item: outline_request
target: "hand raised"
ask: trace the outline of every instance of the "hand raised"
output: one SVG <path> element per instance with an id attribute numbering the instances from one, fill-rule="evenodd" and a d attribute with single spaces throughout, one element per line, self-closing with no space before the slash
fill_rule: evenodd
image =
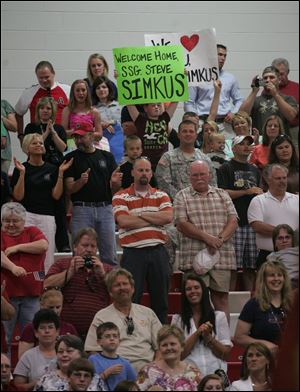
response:
<path id="1" fill-rule="evenodd" d="M 14 157 L 13 160 L 14 160 L 14 164 L 17 169 L 17 171 L 18 169 L 20 173 L 25 173 L 25 169 L 26 170 L 24 165 Z"/>

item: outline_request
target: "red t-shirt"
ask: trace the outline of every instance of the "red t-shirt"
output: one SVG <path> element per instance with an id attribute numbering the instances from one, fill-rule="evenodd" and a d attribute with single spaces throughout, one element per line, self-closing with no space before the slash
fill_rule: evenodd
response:
<path id="1" fill-rule="evenodd" d="M 61 316 L 62 319 L 75 326 L 80 335 L 87 333 L 95 313 L 109 305 L 110 299 L 103 277 L 91 271 L 87 272 L 86 268 L 82 268 L 76 273 L 73 276 L 62 290 L 63 296 L 64 298 Z M 50 268 L 45 279 L 51 276 L 67 270 L 70 266 L 71 258 L 64 258 L 56 261 Z M 112 269 L 111 265 L 104 264 L 104 268 L 106 273 Z"/>
<path id="2" fill-rule="evenodd" d="M 279 88 L 280 93 L 290 96 L 292 96 L 296 101 L 299 105 L 299 85 L 297 82 L 291 81 L 289 80 L 287 85 Z M 298 113 L 297 117 L 289 124 L 293 127 L 299 125 L 299 115 Z"/>
<path id="3" fill-rule="evenodd" d="M 17 277 L 10 272 L 9 270 L 2 268 L 2 275 L 6 282 L 6 289 L 9 297 L 39 296 L 42 292 L 43 288 L 44 260 L 45 260 L 46 252 L 39 254 L 20 252 L 18 252 L 8 257 L 15 264 L 22 267 L 27 271 L 27 275 L 23 277 Z M 42 239 L 47 240 L 42 231 L 35 227 L 29 226 L 30 227 L 25 227 L 22 233 L 16 236 L 12 236 L 1 230 L 1 250 L 3 251 L 7 248 L 16 245 L 34 242 Z"/>

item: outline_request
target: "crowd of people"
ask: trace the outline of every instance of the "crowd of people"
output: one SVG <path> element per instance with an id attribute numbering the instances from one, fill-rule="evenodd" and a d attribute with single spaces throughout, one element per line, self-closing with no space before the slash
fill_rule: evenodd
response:
<path id="1" fill-rule="evenodd" d="M 289 62 L 281 57 L 275 60 L 250 81 L 251 91 L 247 99 L 242 98 L 236 77 L 224 70 L 228 48 L 218 43 L 219 80 L 204 87 L 189 87 L 189 99 L 184 105 L 185 112 L 177 131 L 172 128 L 172 118 L 177 108 L 177 102 L 119 106 L 117 86 L 108 78 L 109 68 L 104 57 L 96 52 L 88 58 L 87 78 L 77 79 L 70 86 L 56 82 L 54 67 L 49 61 L 40 61 L 35 68 L 38 83 L 24 91 L 14 107 L 5 100 L 1 100 L 1 311 L 1 390 L 71 391 L 156 390 L 250 390 L 259 391 L 276 389 L 273 379 L 281 353 L 281 343 L 298 297 L 299 265 L 299 165 L 298 139 L 299 125 L 299 85 L 288 79 Z M 240 313 L 234 337 L 230 336 L 229 292 L 235 289 L 238 270 L 242 271 L 244 289 L 253 294 Z M 171 274 L 178 269 L 184 273 L 181 291 L 181 312 L 169 318 L 168 294 Z M 234 343 L 244 348 L 240 380 L 228 380 L 226 366 Z M 11 148 L 10 132 L 17 132 L 22 149 L 27 156 L 26 162 L 17 161 Z M 17 363 L 12 363 L 12 342 L 17 327 L 20 335 Z M 146 286 L 149 293 L 151 308 L 139 304 Z M 116 238 L 117 229 L 123 256 L 118 261 Z M 24 127 L 24 116 L 29 108 L 31 121 Z M 14 165 L 12 176 L 7 175 L 12 161 Z"/>

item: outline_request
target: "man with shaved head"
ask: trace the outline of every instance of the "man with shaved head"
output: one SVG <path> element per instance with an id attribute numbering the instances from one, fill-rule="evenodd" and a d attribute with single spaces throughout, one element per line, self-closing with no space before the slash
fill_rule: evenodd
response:
<path id="1" fill-rule="evenodd" d="M 190 168 L 190 186 L 178 192 L 174 201 L 174 217 L 176 226 L 179 233 L 179 249 L 178 256 L 180 269 L 185 272 L 193 270 L 193 263 L 195 258 L 200 251 L 207 248 L 209 254 L 214 255 L 218 250 L 220 253 L 220 259 L 212 268 L 201 276 L 211 291 L 211 298 L 216 310 L 224 311 L 229 319 L 228 296 L 230 285 L 231 270 L 236 270 L 236 262 L 234 248 L 231 238 L 237 227 L 237 213 L 231 199 L 226 191 L 209 185 L 211 177 L 210 167 L 207 162 L 202 160 L 191 163 Z"/>

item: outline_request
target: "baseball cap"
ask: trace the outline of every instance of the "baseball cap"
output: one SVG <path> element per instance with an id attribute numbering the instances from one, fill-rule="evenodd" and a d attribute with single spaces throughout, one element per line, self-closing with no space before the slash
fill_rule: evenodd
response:
<path id="1" fill-rule="evenodd" d="M 252 143 L 250 144 L 254 143 L 254 140 L 252 136 L 248 135 L 244 136 L 237 136 L 233 138 L 232 143 L 232 147 L 234 147 L 236 145 L 240 144 L 243 140 L 247 139 Z"/>
<path id="2" fill-rule="evenodd" d="M 87 122 L 79 122 L 77 123 L 76 124 L 75 129 L 72 133 L 72 135 L 76 135 L 75 134 L 83 136 L 87 133 L 92 132 L 93 132 L 93 125 Z"/>

